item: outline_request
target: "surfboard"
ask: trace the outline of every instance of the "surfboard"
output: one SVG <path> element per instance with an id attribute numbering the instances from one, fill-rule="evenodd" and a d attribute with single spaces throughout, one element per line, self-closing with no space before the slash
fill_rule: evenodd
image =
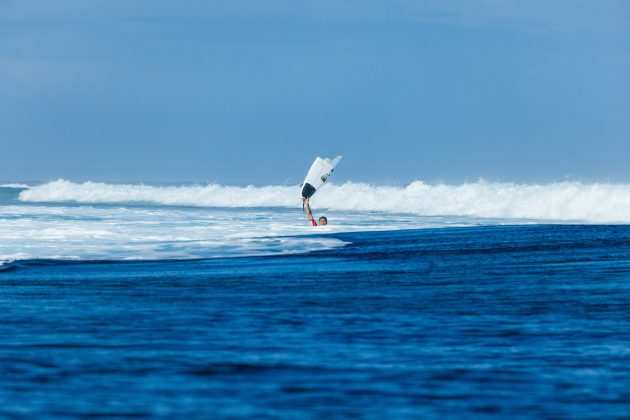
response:
<path id="1" fill-rule="evenodd" d="M 333 159 L 317 157 L 311 166 L 301 186 L 302 188 L 301 195 L 305 198 L 309 198 L 315 194 L 315 192 L 321 188 L 330 176 L 339 162 L 342 158 L 342 156 L 338 156 Z"/>

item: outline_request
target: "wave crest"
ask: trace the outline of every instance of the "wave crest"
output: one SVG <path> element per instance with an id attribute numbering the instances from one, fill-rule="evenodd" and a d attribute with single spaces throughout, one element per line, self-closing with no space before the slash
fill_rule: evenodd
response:
<path id="1" fill-rule="evenodd" d="M 396 213 L 408 213 L 431 216 L 460 216 L 549 220 L 582 221 L 596 223 L 630 222 L 630 184 L 566 182 L 543 184 L 522 184 L 479 181 L 457 185 L 441 184 L 431 184 L 420 181 L 415 181 L 406 186 L 376 186 L 364 183 L 347 182 L 341 185 L 327 184 L 314 199 L 314 205 L 319 209 Z M 216 184 L 185 186 L 153 186 L 138 184 L 118 185 L 92 182 L 76 183 L 65 180 L 56 180 L 21 192 L 19 196 L 20 201 L 34 202 L 122 203 L 143 202 L 164 205 L 221 207 L 292 207 L 300 205 L 299 188 L 295 186 L 227 186 Z"/>

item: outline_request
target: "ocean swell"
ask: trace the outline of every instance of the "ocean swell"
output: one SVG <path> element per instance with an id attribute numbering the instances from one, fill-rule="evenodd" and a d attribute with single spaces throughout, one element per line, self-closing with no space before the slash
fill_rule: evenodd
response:
<path id="1" fill-rule="evenodd" d="M 420 181 L 415 181 L 406 186 L 376 186 L 363 183 L 348 182 L 338 185 L 329 183 L 313 198 L 314 204 L 318 209 L 346 211 L 401 213 L 431 216 L 459 216 L 548 220 L 579 221 L 594 223 L 630 223 L 630 185 L 606 183 L 561 182 L 545 184 L 522 184 L 479 181 L 457 185 L 441 184 L 431 184 Z M 76 183 L 65 180 L 57 180 L 22 191 L 19 196 L 20 200 L 26 202 L 126 203 L 139 202 L 167 205 L 215 207 L 294 207 L 300 205 L 299 186 L 227 186 L 216 184 L 185 186 L 153 186 L 138 184 L 109 184 L 92 182 Z"/>

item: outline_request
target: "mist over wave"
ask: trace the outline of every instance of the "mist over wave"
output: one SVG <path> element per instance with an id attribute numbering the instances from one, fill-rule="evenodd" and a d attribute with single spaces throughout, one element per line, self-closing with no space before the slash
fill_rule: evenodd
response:
<path id="1" fill-rule="evenodd" d="M 466 216 L 475 217 L 578 221 L 601 223 L 630 222 L 630 184 L 563 182 L 544 184 L 521 184 L 478 181 L 458 185 L 430 184 L 420 181 L 415 181 L 406 186 L 377 186 L 361 183 L 327 184 L 313 199 L 313 206 L 320 210 L 404 213 L 432 216 Z M 185 186 L 153 186 L 138 184 L 109 184 L 92 182 L 76 183 L 65 180 L 57 180 L 22 191 L 18 198 L 25 202 L 124 203 L 138 202 L 168 205 L 215 207 L 300 207 L 299 186 L 227 186 L 216 184 Z"/>

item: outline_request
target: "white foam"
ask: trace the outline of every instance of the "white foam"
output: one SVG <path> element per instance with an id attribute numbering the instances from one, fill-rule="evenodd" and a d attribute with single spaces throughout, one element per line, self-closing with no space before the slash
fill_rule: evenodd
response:
<path id="1" fill-rule="evenodd" d="M 30 185 L 21 183 L 7 183 L 5 184 L 0 184 L 0 188 L 4 188 L 21 189 L 26 189 L 30 188 Z"/>
<path id="2" fill-rule="evenodd" d="M 244 187 L 226 186 L 215 184 L 188 186 L 165 186 L 159 187 L 140 184 L 110 184 L 90 182 L 76 183 L 64 180 L 59 180 L 34 187 L 20 193 L 19 199 L 28 202 L 67 202 L 90 203 L 126 203 L 139 202 L 169 205 L 217 207 L 293 207 L 299 200 L 299 194 L 296 187 L 274 186 L 257 187 L 251 186 Z"/>
<path id="3" fill-rule="evenodd" d="M 58 206 L 9 205 L 0 207 L 0 264 L 17 260 L 32 259 L 95 260 L 147 260 L 203 258 L 301 253 L 344 246 L 345 242 L 335 238 L 309 236 L 316 231 L 306 225 L 300 211 L 267 211 L 263 210 L 239 211 L 233 210 L 137 206 L 132 208 L 100 206 Z M 319 233 L 332 232 L 334 229 L 323 229 Z"/>
<path id="4" fill-rule="evenodd" d="M 375 186 L 363 183 L 348 182 L 340 185 L 328 184 L 313 199 L 315 208 L 342 211 L 408 213 L 419 215 L 457 216 L 492 218 L 530 219 L 553 221 L 580 221 L 594 223 L 630 223 L 630 184 L 566 182 L 543 184 L 522 184 L 479 181 L 457 185 L 441 184 L 431 184 L 420 181 L 415 181 L 406 186 Z M 33 187 L 20 193 L 19 199 L 26 202 L 126 203 L 131 202 L 142 202 L 166 205 L 215 207 L 279 207 L 294 208 L 300 206 L 299 190 L 298 186 L 252 186 L 240 187 L 215 184 L 188 186 L 153 186 L 132 184 L 120 185 L 90 182 L 76 183 L 64 180 L 56 181 Z"/>

